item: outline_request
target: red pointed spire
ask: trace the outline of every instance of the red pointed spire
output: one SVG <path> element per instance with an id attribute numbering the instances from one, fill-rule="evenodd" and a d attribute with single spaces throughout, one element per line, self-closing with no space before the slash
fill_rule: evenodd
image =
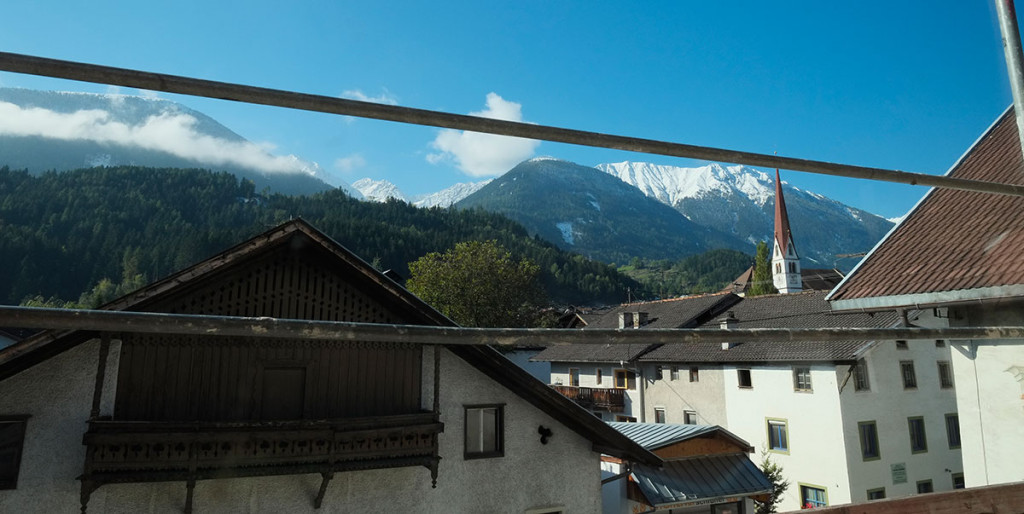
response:
<path id="1" fill-rule="evenodd" d="M 776 168 L 775 189 L 775 214 L 774 237 L 783 255 L 787 255 L 787 251 L 788 245 L 792 238 L 788 216 L 779 176 L 779 170 Z"/>

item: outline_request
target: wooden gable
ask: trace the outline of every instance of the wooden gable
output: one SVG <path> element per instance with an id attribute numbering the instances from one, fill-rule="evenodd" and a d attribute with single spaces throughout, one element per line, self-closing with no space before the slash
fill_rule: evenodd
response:
<path id="1" fill-rule="evenodd" d="M 346 418 L 406 414 L 420 412 L 422 350 L 419 345 L 393 343 L 240 338 L 146 334 L 125 334 L 122 339 L 114 419 L 156 421 L 250 421 Z M 367 277 L 331 255 L 299 231 L 272 247 L 219 270 L 202 279 L 155 297 L 139 306 L 144 310 L 157 312 L 401 324 L 415 321 L 385 298 L 371 296 Z"/>
<path id="2" fill-rule="evenodd" d="M 664 447 L 653 450 L 654 454 L 667 461 L 671 460 L 720 454 L 731 454 L 739 452 L 749 453 L 753 450 L 749 446 L 741 444 L 735 439 L 726 435 L 719 431 L 715 431 L 672 444 Z"/>

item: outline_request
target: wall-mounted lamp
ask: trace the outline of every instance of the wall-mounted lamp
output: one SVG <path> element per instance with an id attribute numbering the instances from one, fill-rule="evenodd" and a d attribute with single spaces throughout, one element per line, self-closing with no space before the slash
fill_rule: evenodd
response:
<path id="1" fill-rule="evenodd" d="M 538 428 L 538 433 L 541 437 L 540 439 L 541 443 L 546 445 L 548 442 L 548 438 L 552 437 L 552 430 L 541 425 Z"/>

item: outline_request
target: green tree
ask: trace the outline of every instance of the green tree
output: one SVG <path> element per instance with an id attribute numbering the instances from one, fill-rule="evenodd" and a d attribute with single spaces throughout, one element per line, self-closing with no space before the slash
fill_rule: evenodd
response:
<path id="1" fill-rule="evenodd" d="M 771 460 L 771 456 L 767 449 L 762 448 L 761 453 L 761 470 L 772 485 L 772 490 L 766 502 L 756 502 L 755 508 L 756 514 L 773 514 L 777 512 L 777 505 L 782 499 L 783 495 L 790 485 L 788 481 L 784 479 L 782 468 L 779 464 Z"/>
<path id="2" fill-rule="evenodd" d="M 473 241 L 459 243 L 444 253 L 432 252 L 409 264 L 411 277 L 407 282 L 408 289 L 460 325 L 470 327 L 526 327 L 535 325 L 539 311 L 546 305 L 546 299 L 539 280 L 539 266 L 526 259 L 515 261 L 507 250 L 492 240 L 485 242 Z"/>
<path id="3" fill-rule="evenodd" d="M 757 243 L 755 257 L 754 272 L 752 278 L 752 283 L 747 292 L 747 296 L 754 296 L 778 293 L 773 284 L 773 277 L 768 246 L 765 240 Z"/>

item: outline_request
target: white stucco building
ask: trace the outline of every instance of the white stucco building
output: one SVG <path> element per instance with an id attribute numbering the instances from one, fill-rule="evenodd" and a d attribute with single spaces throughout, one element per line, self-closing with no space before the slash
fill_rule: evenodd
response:
<path id="1" fill-rule="evenodd" d="M 256 512 L 477 512 L 540 513 L 601 511 L 601 453 L 658 466 L 660 459 L 527 374 L 490 347 L 428 347 L 410 344 L 137 333 L 127 328 L 125 333 L 101 335 L 77 331 L 48 331 L 0 351 L 0 508 L 2 512 Z M 292 221 L 197 265 L 110 304 L 105 309 L 219 315 L 452 325 L 448 320 L 303 221 Z"/>
<path id="2" fill-rule="evenodd" d="M 1024 198 L 1009 196 L 966 192 L 949 189 L 932 189 L 828 297 L 835 311 L 889 312 L 918 308 L 925 310 L 917 324 L 934 327 L 1024 326 Z M 1024 481 L 1024 341 L 1017 339 L 994 340 L 953 340 L 951 359 L 955 380 L 962 442 L 964 479 L 968 487 Z M 1024 185 L 1024 165 L 1012 106 L 986 131 L 948 171 L 949 177 Z"/>

